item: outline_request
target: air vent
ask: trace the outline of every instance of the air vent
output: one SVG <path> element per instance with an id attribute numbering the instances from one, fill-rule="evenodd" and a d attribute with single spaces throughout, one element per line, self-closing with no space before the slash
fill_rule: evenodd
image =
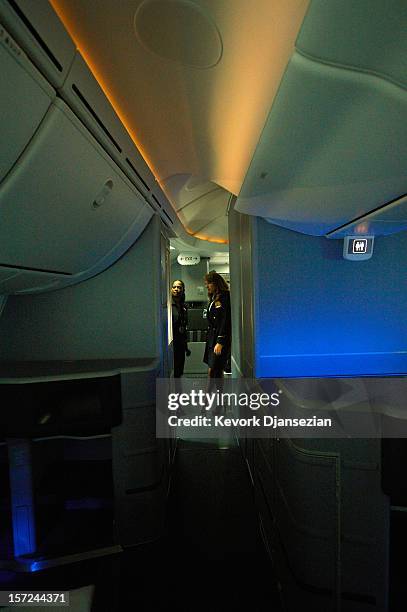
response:
<path id="1" fill-rule="evenodd" d="M 72 89 L 77 96 L 101 128 L 118 151 L 119 153 L 123 152 L 121 148 L 100 119 L 96 113 L 77 87 L 77 86 L 73 84 Z"/>
<path id="2" fill-rule="evenodd" d="M 132 170 L 137 176 L 141 182 L 147 190 L 148 191 L 150 191 L 150 189 L 146 182 L 143 179 L 132 163 L 127 157 L 126 160 L 126 161 L 129 166 Z"/>
<path id="3" fill-rule="evenodd" d="M 160 208 L 162 208 L 162 205 L 161 204 L 154 194 L 152 194 L 152 197 L 159 207 Z"/>
<path id="4" fill-rule="evenodd" d="M 172 224 L 173 224 L 173 220 L 171 218 L 164 209 L 163 211 L 162 209 L 163 214 L 166 215 L 166 216 L 170 222 Z"/>
<path id="5" fill-rule="evenodd" d="M 0 263 L 0 268 L 5 267 L 22 271 L 40 272 L 54 274 L 69 276 L 73 275 L 70 273 L 60 271 L 45 269 L 41 268 L 41 269 L 37 268 L 20 266 L 21 265 L 14 265 L 6 263 Z"/>
<path id="6" fill-rule="evenodd" d="M 25 16 L 14 0 L 9 0 L 9 4 L 17 15 L 27 28 L 32 35 L 36 41 L 59 72 L 64 71 L 62 66 L 55 56 L 30 22 Z"/>

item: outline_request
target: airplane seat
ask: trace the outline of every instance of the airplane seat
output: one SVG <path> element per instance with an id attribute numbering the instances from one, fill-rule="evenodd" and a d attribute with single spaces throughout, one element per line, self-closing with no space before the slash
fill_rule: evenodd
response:
<path id="1" fill-rule="evenodd" d="M 0 435 L 4 441 L 1 447 L 2 483 L 5 495 L 4 502 L 7 519 L 2 526 L 7 544 L 0 554 L 0 566 L 11 568 L 15 571 L 30 572 L 73 560 L 72 555 L 78 558 L 110 552 L 116 547 L 114 528 L 114 507 L 111 430 L 121 422 L 121 396 L 120 376 L 81 378 L 54 381 L 0 384 L 1 405 L 13 409 L 0 411 Z"/>
<path id="2" fill-rule="evenodd" d="M 387 610 L 388 575 L 387 570 L 389 542 L 390 513 L 389 499 L 381 487 L 381 440 L 372 436 L 358 439 L 344 436 L 340 438 L 275 438 L 255 441 L 250 460 L 266 538 L 280 573 L 283 597 L 289 609 L 307 601 L 314 610 L 325 610 L 335 602 L 340 602 L 340 610 Z M 275 379 L 285 398 L 306 414 L 325 408 L 334 419 L 335 407 L 346 405 L 347 409 L 372 410 L 372 392 L 361 379 L 331 379 L 304 378 L 300 379 Z"/>
<path id="3" fill-rule="evenodd" d="M 81 454 L 94 446 L 102 456 L 106 449 L 101 436 L 111 435 L 111 456 L 104 456 L 107 462 L 111 460 L 107 482 L 113 480 L 113 507 L 111 525 L 115 524 L 115 541 L 121 546 L 130 546 L 157 539 L 163 533 L 173 448 L 172 441 L 156 439 L 155 379 L 167 373 L 169 358 L 167 354 L 167 302 L 162 299 L 158 276 L 161 272 L 161 252 L 165 254 L 168 242 L 162 238 L 164 229 L 159 218 L 154 217 L 142 235 L 118 262 L 102 273 L 77 285 L 38 295 L 10 296 L 0 319 L 0 382 L 4 391 L 11 382 L 19 385 L 25 397 L 21 401 L 21 419 L 16 415 L 8 426 L 12 435 L 27 439 L 28 453 L 32 447 L 44 450 L 59 447 L 60 458 L 56 461 L 84 476 L 85 472 L 66 459 L 68 446 L 73 448 L 74 441 L 39 443 L 30 441 L 34 438 L 53 436 L 82 436 L 82 441 L 76 443 L 75 452 Z M 89 487 L 104 486 L 102 459 L 98 462 L 90 456 L 87 465 Z M 77 502 L 72 497 L 69 516 L 94 513 L 102 517 L 104 508 L 95 508 L 96 489 L 86 502 L 89 508 L 77 508 Z M 140 299 L 140 282 L 150 297 L 148 304 Z M 56 476 L 57 469 L 47 478 L 47 488 Z M 39 391 L 48 388 L 46 399 Z M 76 479 L 72 476 L 69 481 L 73 486 Z M 110 507 L 104 509 L 109 517 Z M 10 405 L 14 405 L 13 398 L 9 398 Z"/>
<path id="4" fill-rule="evenodd" d="M 1 384 L 0 395 L 3 405 L 13 406 L 13 411 L 2 411 L 0 415 L 0 434 L 8 438 L 23 437 L 33 438 L 50 436 L 73 435 L 77 436 L 98 435 L 110 432 L 111 427 L 121 422 L 121 400 L 120 377 L 89 378 L 42 382 Z"/>

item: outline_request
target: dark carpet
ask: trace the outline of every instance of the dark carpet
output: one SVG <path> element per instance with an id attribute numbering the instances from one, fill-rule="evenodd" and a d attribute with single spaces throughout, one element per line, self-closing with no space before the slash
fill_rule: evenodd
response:
<path id="1" fill-rule="evenodd" d="M 245 607 L 252 612 L 268 610 L 276 612 L 281 610 L 271 564 L 262 542 L 248 473 L 240 450 L 236 444 L 212 440 L 207 442 L 179 441 L 171 489 L 166 535 L 161 541 L 126 551 L 122 557 L 121 578 L 121 600 L 120 609 L 193 611 L 198 610 L 232 610 Z"/>

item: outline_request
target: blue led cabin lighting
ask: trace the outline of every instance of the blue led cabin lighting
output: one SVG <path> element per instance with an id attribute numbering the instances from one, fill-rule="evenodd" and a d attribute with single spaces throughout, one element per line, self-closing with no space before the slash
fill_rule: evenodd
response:
<path id="1" fill-rule="evenodd" d="M 17 557 L 34 553 L 36 549 L 34 506 L 34 500 L 31 457 L 31 445 L 29 440 L 21 439 L 10 439 L 7 441 L 9 458 L 9 471 L 11 498 L 14 552 L 14 556 Z"/>
<path id="2" fill-rule="evenodd" d="M 407 232 L 376 238 L 374 255 L 367 261 L 349 261 L 343 258 L 343 241 L 305 235 L 272 225 L 258 219 L 256 244 L 255 315 L 255 375 L 260 378 L 277 377 L 374 376 L 407 374 Z"/>

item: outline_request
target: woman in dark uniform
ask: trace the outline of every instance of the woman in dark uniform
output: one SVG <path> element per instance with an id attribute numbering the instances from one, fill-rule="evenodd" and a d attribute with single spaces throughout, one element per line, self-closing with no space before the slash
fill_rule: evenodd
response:
<path id="1" fill-rule="evenodd" d="M 172 292 L 172 316 L 173 338 L 174 372 L 174 378 L 180 378 L 183 374 L 186 354 L 190 354 L 187 343 L 187 329 L 188 321 L 187 308 L 185 304 L 185 286 L 182 280 L 175 280 L 172 285 L 171 294 Z"/>
<path id="2" fill-rule="evenodd" d="M 228 358 L 230 354 L 231 342 L 231 319 L 230 296 L 228 285 L 222 276 L 214 271 L 210 271 L 205 277 L 205 283 L 207 288 L 210 301 L 207 312 L 208 331 L 204 357 L 204 361 L 208 366 L 208 376 L 211 378 L 222 378 Z"/>

